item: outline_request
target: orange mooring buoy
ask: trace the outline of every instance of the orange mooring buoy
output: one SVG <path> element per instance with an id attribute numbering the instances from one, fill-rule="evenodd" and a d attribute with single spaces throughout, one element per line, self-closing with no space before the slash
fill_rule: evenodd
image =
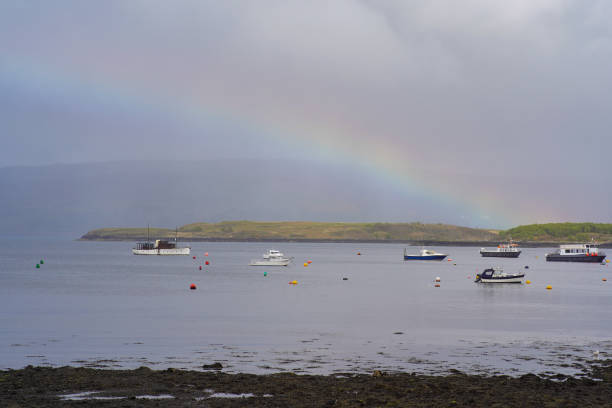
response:
<path id="1" fill-rule="evenodd" d="M 190 285 L 190 289 L 193 290 L 197 289 L 196 285 L 193 283 Z"/>
<path id="2" fill-rule="evenodd" d="M 208 256 L 209 255 L 208 252 L 204 252 L 206 253 L 203 255 Z"/>

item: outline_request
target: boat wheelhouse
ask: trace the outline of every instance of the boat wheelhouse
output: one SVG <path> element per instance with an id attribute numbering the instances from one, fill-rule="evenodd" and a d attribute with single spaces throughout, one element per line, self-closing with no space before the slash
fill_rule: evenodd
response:
<path id="1" fill-rule="evenodd" d="M 263 259 L 272 259 L 285 258 L 285 255 L 281 252 L 277 250 L 271 249 L 269 251 L 262 255 Z"/>

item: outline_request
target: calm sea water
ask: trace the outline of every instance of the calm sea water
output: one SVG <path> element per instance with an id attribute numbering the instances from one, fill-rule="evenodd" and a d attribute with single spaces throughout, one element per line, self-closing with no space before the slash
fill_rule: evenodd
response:
<path id="1" fill-rule="evenodd" d="M 130 368 L 139 367 L 201 369 L 202 365 L 220 361 L 226 372 L 270 373 L 288 371 L 308 373 L 369 372 L 374 369 L 440 374 L 452 369 L 473 373 L 518 375 L 526 372 L 579 374 L 598 349 L 600 358 L 609 356 L 612 345 L 612 267 L 596 264 L 546 263 L 543 255 L 551 249 L 524 249 L 519 259 L 480 258 L 477 248 L 434 248 L 449 254 L 452 262 L 402 261 L 403 245 L 390 244 L 218 243 L 192 243 L 192 257 L 133 256 L 130 242 L 82 242 L 22 237 L 0 238 L 0 369 L 31 365 Z M 495 264 L 509 271 L 525 270 L 531 285 L 486 285 L 473 283 L 475 273 Z M 248 262 L 272 247 L 296 258 L 290 267 L 248 267 Z M 441 277 L 441 287 L 434 287 L 434 278 Z M 42 258 L 45 262 L 39 270 L 34 267 Z M 190 283 L 197 284 L 197 290 L 189 290 Z"/>

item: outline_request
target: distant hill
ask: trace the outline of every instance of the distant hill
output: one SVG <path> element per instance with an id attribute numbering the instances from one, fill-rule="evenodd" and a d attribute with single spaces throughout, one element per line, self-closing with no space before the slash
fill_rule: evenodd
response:
<path id="1" fill-rule="evenodd" d="M 537 242 L 549 242 L 553 243 L 560 242 L 587 242 L 593 239 L 598 242 L 603 243 L 607 243 L 612 242 L 612 224 L 600 223 L 549 223 L 547 224 L 536 224 L 520 226 L 504 231 L 500 232 L 500 238 L 505 239 L 511 238 L 518 241 Z"/>
<path id="2" fill-rule="evenodd" d="M 211 240 L 280 240 L 313 241 L 396 241 L 430 242 L 434 241 L 445 242 L 480 242 L 497 240 L 498 235 L 496 231 L 441 224 L 404 223 L 334 223 L 312 222 L 264 222 L 242 221 L 225 221 L 217 223 L 197 223 L 189 224 L 179 228 L 178 233 L 179 239 L 192 240 L 204 239 Z M 147 228 L 106 228 L 90 231 L 81 238 L 87 240 L 134 240 L 146 238 Z M 151 229 L 151 237 L 174 237 L 175 231 L 167 229 Z"/>
<path id="3" fill-rule="evenodd" d="M 360 241 L 383 242 L 440 243 L 494 243 L 512 239 L 526 245 L 542 246 L 548 244 L 555 245 L 559 243 L 587 242 L 593 239 L 602 244 L 612 244 L 612 224 L 584 223 L 560 223 L 525 225 L 502 231 L 472 228 L 442 224 L 406 223 L 349 223 L 224 221 L 217 223 L 195 223 L 184 225 L 178 229 L 178 239 L 189 240 L 270 241 L 276 240 L 309 241 Z M 147 228 L 102 228 L 87 232 L 81 239 L 86 240 L 138 240 L 147 238 Z M 150 238 L 173 238 L 176 233 L 174 229 L 150 228 Z"/>

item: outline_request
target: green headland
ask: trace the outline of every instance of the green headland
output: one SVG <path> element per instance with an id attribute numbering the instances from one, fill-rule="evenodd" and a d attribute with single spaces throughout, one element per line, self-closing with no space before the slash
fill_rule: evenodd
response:
<path id="1" fill-rule="evenodd" d="M 418 244 L 453 244 L 478 245 L 503 241 L 510 239 L 524 243 L 538 244 L 542 245 L 569 242 L 587 242 L 593 239 L 601 244 L 612 243 L 612 224 L 592 223 L 559 223 L 526 225 L 504 230 L 481 229 L 442 224 L 404 223 L 348 223 L 223 221 L 218 223 L 193 223 L 178 228 L 178 239 L 185 241 L 271 241 L 338 242 L 408 242 Z M 90 231 L 81 237 L 82 240 L 141 240 L 147 238 L 147 228 L 103 228 Z M 174 229 L 149 228 L 150 239 L 174 238 L 176 234 Z"/>

